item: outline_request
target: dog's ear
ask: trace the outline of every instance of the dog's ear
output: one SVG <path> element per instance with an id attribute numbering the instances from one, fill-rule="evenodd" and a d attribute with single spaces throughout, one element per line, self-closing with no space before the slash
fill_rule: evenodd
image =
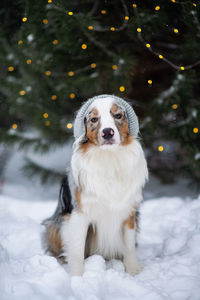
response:
<path id="1" fill-rule="evenodd" d="M 87 133 L 87 118 L 85 115 L 84 120 L 84 125 L 85 133 L 80 142 L 83 144 L 88 142 Z"/>

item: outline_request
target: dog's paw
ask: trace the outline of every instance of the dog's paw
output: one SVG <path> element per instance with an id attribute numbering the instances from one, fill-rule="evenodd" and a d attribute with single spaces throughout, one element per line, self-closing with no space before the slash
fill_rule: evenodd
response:
<path id="1" fill-rule="evenodd" d="M 137 262 L 128 262 L 128 261 L 126 262 L 124 261 L 125 268 L 126 272 L 132 275 L 136 275 L 142 271 L 143 269 L 143 267 Z"/>

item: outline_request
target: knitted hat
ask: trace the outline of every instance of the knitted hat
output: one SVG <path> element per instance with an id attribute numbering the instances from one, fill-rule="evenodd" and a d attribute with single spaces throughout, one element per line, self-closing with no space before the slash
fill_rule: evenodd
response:
<path id="1" fill-rule="evenodd" d="M 96 96 L 87 100 L 82 106 L 78 112 L 75 119 L 74 126 L 74 136 L 76 140 L 85 136 L 85 128 L 84 119 L 86 115 L 87 111 L 89 107 L 96 99 L 111 98 L 122 107 L 123 107 L 125 112 L 127 116 L 129 129 L 129 134 L 134 136 L 137 137 L 139 130 L 139 126 L 138 119 L 131 105 L 121 98 L 116 96 L 112 95 L 103 94 L 103 95 Z"/>

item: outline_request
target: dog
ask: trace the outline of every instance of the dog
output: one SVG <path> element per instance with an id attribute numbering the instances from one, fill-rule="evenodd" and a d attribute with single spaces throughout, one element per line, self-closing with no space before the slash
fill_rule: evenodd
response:
<path id="1" fill-rule="evenodd" d="M 113 95 L 102 95 L 89 99 L 79 110 L 74 123 L 74 133 L 75 139 L 71 161 L 71 165 L 67 175 L 63 180 L 60 191 L 59 201 L 53 216 L 44 221 L 45 229 L 45 241 L 48 251 L 59 259 L 68 263 L 70 275 L 81 276 L 84 272 L 84 258 L 98 253 L 108 260 L 113 258 L 122 259 L 127 272 L 134 275 L 140 271 L 141 267 L 136 256 L 136 236 L 138 225 L 137 215 L 142 197 L 142 189 L 148 178 L 148 172 L 146 160 L 138 138 L 139 125 L 137 117 L 133 109 L 125 100 Z"/>

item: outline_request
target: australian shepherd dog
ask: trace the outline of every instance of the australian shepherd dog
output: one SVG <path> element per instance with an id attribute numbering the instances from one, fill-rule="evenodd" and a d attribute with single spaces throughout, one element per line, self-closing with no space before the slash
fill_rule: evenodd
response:
<path id="1" fill-rule="evenodd" d="M 131 274 L 137 274 L 141 268 L 136 256 L 136 235 L 138 226 L 137 219 L 137 214 L 142 197 L 142 189 L 148 177 L 148 171 L 145 156 L 137 136 L 138 130 L 132 127 L 138 126 L 136 114 L 134 124 L 127 109 L 134 111 L 127 102 L 115 96 L 107 95 L 101 95 L 90 99 L 85 110 L 80 110 L 75 120 L 75 127 L 80 127 L 75 134 L 75 139 L 70 167 L 67 176 L 62 182 L 58 204 L 53 216 L 43 222 L 46 228 L 45 233 L 45 240 L 48 251 L 59 259 L 63 259 L 69 266 L 70 275 L 82 275 L 84 271 L 84 258 L 98 253 L 108 260 L 113 258 L 122 259 L 126 271 Z"/>

